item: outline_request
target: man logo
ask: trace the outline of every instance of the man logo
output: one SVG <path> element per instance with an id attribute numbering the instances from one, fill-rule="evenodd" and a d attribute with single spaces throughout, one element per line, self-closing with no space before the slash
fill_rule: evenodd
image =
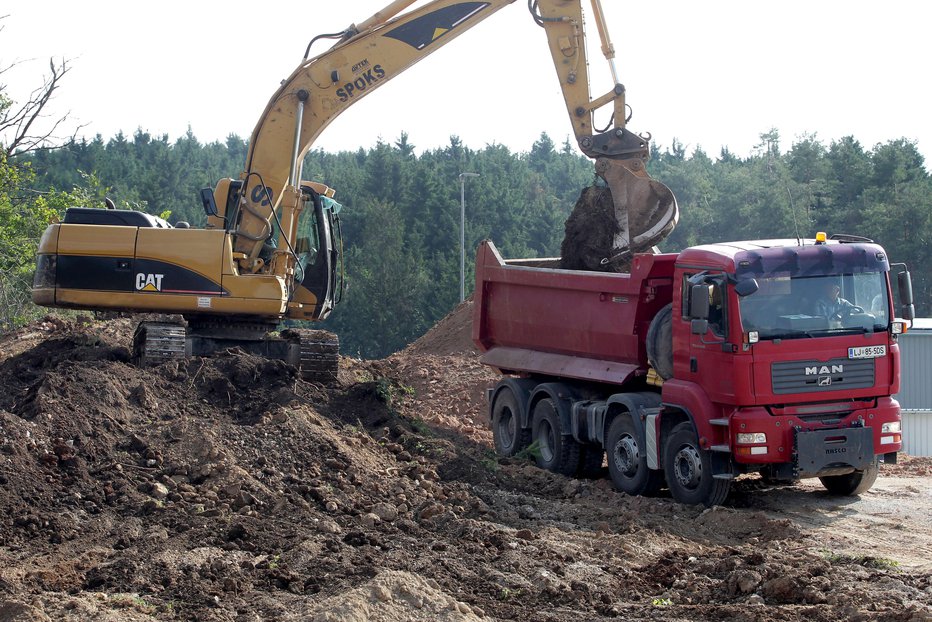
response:
<path id="1" fill-rule="evenodd" d="M 805 375 L 836 374 L 844 373 L 844 364 L 831 364 L 833 365 L 810 366 L 804 367 Z"/>
<path id="2" fill-rule="evenodd" d="M 832 384 L 832 378 L 829 376 L 820 376 L 818 382 L 818 386 L 828 386 Z"/>

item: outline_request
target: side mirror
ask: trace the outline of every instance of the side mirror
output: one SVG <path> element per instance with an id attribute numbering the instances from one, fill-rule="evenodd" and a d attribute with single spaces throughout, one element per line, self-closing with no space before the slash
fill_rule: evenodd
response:
<path id="1" fill-rule="evenodd" d="M 219 214 L 212 189 L 208 188 L 204 188 L 200 190 L 201 199 L 204 209 L 204 211 L 207 216 L 218 216 Z"/>
<path id="2" fill-rule="evenodd" d="M 735 292 L 740 297 L 744 297 L 755 293 L 759 288 L 759 284 L 755 278 L 738 281 L 735 286 Z"/>
<path id="3" fill-rule="evenodd" d="M 901 304 L 901 314 L 904 319 L 911 321 L 915 319 L 915 312 L 910 272 L 904 271 L 897 274 L 899 299 Z"/>
<path id="4" fill-rule="evenodd" d="M 692 319 L 690 325 L 692 335 L 693 334 L 700 335 L 704 335 L 708 331 L 709 323 L 707 319 Z"/>
<path id="5" fill-rule="evenodd" d="M 700 284 L 690 286 L 690 296 L 689 317 L 693 319 L 708 320 L 710 309 L 710 298 L 711 286 L 707 284 Z"/>
<path id="6" fill-rule="evenodd" d="M 908 271 L 904 271 L 897 274 L 899 298 L 902 305 L 907 306 L 913 305 L 913 296 L 910 273 Z"/>

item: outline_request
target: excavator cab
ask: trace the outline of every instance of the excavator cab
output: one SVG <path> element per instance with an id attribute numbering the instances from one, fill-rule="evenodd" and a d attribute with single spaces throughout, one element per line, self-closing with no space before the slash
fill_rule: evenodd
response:
<path id="1" fill-rule="evenodd" d="M 304 206 L 299 215 L 293 241 L 282 241 L 276 218 L 270 219 L 270 233 L 259 254 L 265 265 L 269 265 L 272 253 L 277 249 L 288 249 L 293 252 L 295 260 L 295 278 L 290 307 L 286 317 L 301 320 L 324 320 L 341 299 L 344 286 L 344 278 L 342 258 L 342 231 L 338 215 L 342 206 L 328 195 L 333 191 L 321 184 L 313 182 L 302 182 L 301 189 Z M 244 183 L 240 180 L 221 179 L 213 191 L 205 188 L 200 192 L 209 228 L 222 228 L 228 231 L 233 231 Z"/>
<path id="2" fill-rule="evenodd" d="M 301 303 L 301 308 L 289 312 L 288 317 L 295 319 L 312 320 L 324 320 L 341 299 L 344 285 L 342 258 L 342 233 L 338 216 L 342 206 L 331 198 L 319 192 L 309 185 L 303 184 L 301 190 L 306 202 L 298 220 L 293 251 L 297 257 L 295 288 L 291 299 L 291 303 Z"/>

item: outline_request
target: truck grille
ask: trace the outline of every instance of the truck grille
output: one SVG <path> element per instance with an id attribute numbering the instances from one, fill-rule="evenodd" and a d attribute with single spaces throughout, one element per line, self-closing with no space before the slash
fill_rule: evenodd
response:
<path id="1" fill-rule="evenodd" d="M 875 359 L 858 359 L 838 358 L 827 361 L 810 360 L 773 363 L 771 371 L 772 389 L 775 394 L 820 392 L 873 387 L 875 379 Z"/>

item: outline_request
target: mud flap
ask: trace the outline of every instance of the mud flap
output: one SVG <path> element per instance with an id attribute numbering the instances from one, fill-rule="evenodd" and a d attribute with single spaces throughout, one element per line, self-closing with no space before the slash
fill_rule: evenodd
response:
<path id="1" fill-rule="evenodd" d="M 865 470 L 874 460 L 873 429 L 868 427 L 804 431 L 797 429 L 794 436 L 794 447 L 795 477 L 817 476 L 820 472 L 830 469 L 850 467 L 857 470 Z"/>

